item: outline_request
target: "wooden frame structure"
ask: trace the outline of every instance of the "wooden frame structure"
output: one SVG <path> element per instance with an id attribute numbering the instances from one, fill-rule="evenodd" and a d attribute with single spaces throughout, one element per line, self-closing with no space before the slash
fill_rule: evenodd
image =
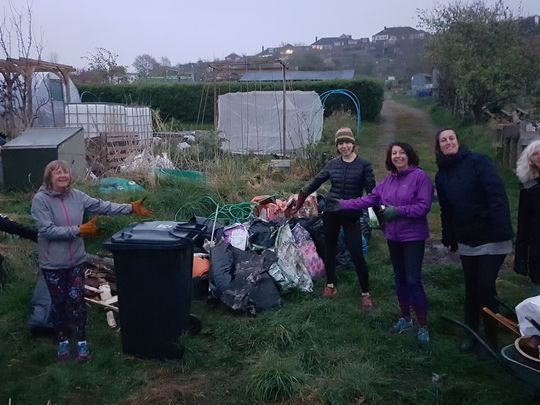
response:
<path id="1" fill-rule="evenodd" d="M 66 98 L 70 100 L 69 77 L 70 73 L 77 70 L 71 66 L 39 60 L 27 58 L 8 58 L 6 59 L 0 59 L 0 73 L 3 77 L 5 82 L 5 103 L 4 107 L 6 116 L 8 136 L 13 138 L 19 130 L 23 130 L 29 127 L 34 119 L 33 102 L 33 74 L 41 72 L 46 73 L 52 73 L 58 76 L 62 82 L 66 91 Z M 15 91 L 21 91 L 22 87 L 22 92 L 21 97 L 23 105 L 21 107 L 22 112 L 21 116 L 23 128 L 17 128 L 16 122 L 14 100 L 17 96 Z"/>

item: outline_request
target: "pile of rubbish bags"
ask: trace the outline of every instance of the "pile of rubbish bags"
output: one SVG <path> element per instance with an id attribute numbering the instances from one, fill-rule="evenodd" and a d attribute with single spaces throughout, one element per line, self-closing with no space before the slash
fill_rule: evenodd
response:
<path id="1" fill-rule="evenodd" d="M 309 293 L 313 291 L 313 281 L 325 277 L 324 263 L 322 259 L 324 248 L 324 234 L 322 228 L 322 220 L 318 215 L 317 196 L 312 196 L 304 212 L 299 212 L 292 218 L 286 218 L 281 214 L 286 204 L 269 200 L 254 209 L 254 217 L 245 223 L 236 223 L 225 227 L 218 223 L 215 227 L 211 219 L 196 217 L 191 220 L 206 226 L 206 234 L 201 234 L 196 242 L 196 249 L 205 246 L 210 255 L 210 264 L 209 273 L 198 277 L 208 277 L 209 291 L 209 298 L 220 302 L 232 310 L 253 315 L 269 309 L 283 305 L 282 296 L 293 290 Z M 344 244 L 341 240 L 338 264 L 347 264 L 351 261 Z M 210 229 L 214 229 L 215 244 L 208 245 L 211 236 Z M 202 281 L 194 276 L 194 284 L 198 285 Z M 265 200 L 256 197 L 260 202 Z"/>

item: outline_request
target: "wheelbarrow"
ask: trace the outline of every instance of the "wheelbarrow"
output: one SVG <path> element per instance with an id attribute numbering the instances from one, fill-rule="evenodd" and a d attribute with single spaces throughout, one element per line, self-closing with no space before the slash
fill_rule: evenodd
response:
<path id="1" fill-rule="evenodd" d="M 492 349 L 482 337 L 467 325 L 461 321 L 442 315 L 442 319 L 460 326 L 466 330 L 483 348 L 488 353 L 508 372 L 516 378 L 522 381 L 533 389 L 537 399 L 540 393 L 540 362 L 533 361 L 526 358 L 520 353 L 516 347 L 518 338 L 515 343 L 505 346 L 501 349 L 499 354 Z M 511 321 L 505 318 L 508 322 L 502 324 L 515 334 L 519 334 L 516 327 L 517 325 Z M 502 315 L 497 314 L 496 320 L 500 321 Z"/>

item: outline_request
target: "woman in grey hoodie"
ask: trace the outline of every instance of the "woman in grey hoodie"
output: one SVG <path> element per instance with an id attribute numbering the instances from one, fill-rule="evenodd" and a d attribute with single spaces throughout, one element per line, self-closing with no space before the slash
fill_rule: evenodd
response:
<path id="1" fill-rule="evenodd" d="M 94 235 L 98 233 L 97 216 L 83 224 L 83 217 L 85 213 L 105 215 L 125 215 L 136 214 L 142 216 L 149 216 L 153 213 L 144 207 L 141 200 L 126 204 L 119 204 L 94 198 L 70 186 L 71 182 L 70 168 L 66 162 L 59 160 L 49 162 L 44 171 L 43 184 L 33 198 L 31 212 L 38 229 L 38 262 L 47 284 L 51 296 L 52 306 L 51 314 L 53 323 L 58 335 L 59 343 L 57 355 L 58 360 L 67 360 L 70 356 L 68 330 L 72 325 L 78 342 L 77 361 L 82 362 L 89 360 L 89 351 L 86 339 L 86 308 L 84 300 L 84 264 L 86 260 L 86 253 L 82 237 Z"/>

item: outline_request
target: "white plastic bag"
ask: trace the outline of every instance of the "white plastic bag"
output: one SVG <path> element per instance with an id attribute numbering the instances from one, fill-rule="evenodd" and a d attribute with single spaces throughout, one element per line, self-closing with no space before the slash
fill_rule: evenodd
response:
<path id="1" fill-rule="evenodd" d="M 540 294 L 539 296 L 531 297 L 523 301 L 516 306 L 516 313 L 518 320 L 520 332 L 522 336 L 540 335 L 540 331 L 528 320 L 525 318 L 533 319 L 540 325 Z"/>
<path id="2" fill-rule="evenodd" d="M 370 228 L 375 229 L 380 229 L 380 225 L 377 217 L 373 208 L 369 206 L 368 211 L 369 220 L 368 224 Z"/>
<path id="3" fill-rule="evenodd" d="M 294 238 L 288 222 L 279 228 L 276 240 L 275 248 L 278 259 L 277 263 L 273 264 L 270 269 L 269 274 L 284 291 L 290 288 L 297 288 L 301 291 L 306 292 L 313 292 L 313 283 L 309 273 L 305 266 L 304 261 L 294 239 Z"/>

